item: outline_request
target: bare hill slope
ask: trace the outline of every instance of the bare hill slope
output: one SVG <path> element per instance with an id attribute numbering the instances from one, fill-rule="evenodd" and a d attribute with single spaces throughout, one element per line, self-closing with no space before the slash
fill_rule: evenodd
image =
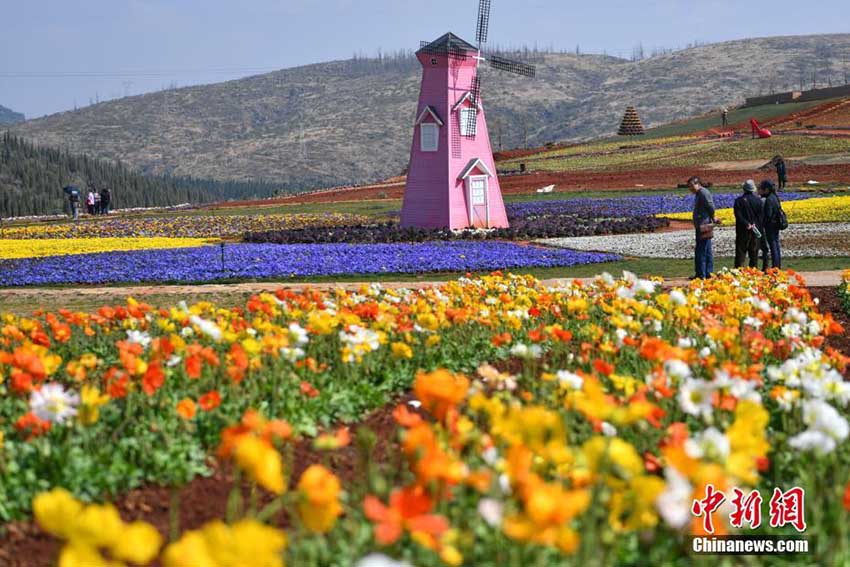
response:
<path id="1" fill-rule="evenodd" d="M 398 174 L 406 165 L 420 77 L 419 63 L 410 57 L 401 59 L 340 61 L 294 68 L 228 82 L 170 90 L 116 100 L 15 125 L 11 131 L 42 144 L 124 161 L 153 173 L 245 180 L 265 179 L 302 187 L 364 182 Z M 634 62 L 597 55 L 549 54 L 534 56 L 539 75 L 533 80 L 485 71 L 483 89 L 494 148 L 530 145 L 615 133 L 626 104 L 635 104 L 645 125 L 651 126 L 741 102 L 746 95 L 798 85 L 801 75 L 809 87 L 814 72 L 821 83 L 843 81 L 845 60 L 850 58 L 850 34 L 780 37 L 729 42 L 693 48 Z"/>

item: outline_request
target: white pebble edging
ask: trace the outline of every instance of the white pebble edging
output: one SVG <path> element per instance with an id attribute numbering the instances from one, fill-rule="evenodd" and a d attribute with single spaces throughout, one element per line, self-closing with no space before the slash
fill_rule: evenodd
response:
<path id="1" fill-rule="evenodd" d="M 536 243 L 562 248 L 586 251 L 614 253 L 627 256 L 654 258 L 689 258 L 693 256 L 695 235 L 693 229 L 684 231 L 542 239 Z M 811 223 L 809 224 L 793 224 L 786 230 L 781 233 L 780 241 L 783 247 L 783 255 L 790 257 L 830 257 L 850 255 L 850 223 Z M 733 257 L 735 250 L 735 226 L 723 226 L 715 229 L 714 248 L 714 256 Z"/>

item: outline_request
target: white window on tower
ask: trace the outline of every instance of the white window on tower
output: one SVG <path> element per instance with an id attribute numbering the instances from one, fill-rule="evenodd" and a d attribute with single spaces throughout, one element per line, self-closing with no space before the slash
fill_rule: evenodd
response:
<path id="1" fill-rule="evenodd" d="M 422 123 L 420 126 L 420 147 L 422 152 L 436 152 L 438 149 L 438 125 L 433 123 Z"/>
<path id="2" fill-rule="evenodd" d="M 475 109 L 473 108 L 463 108 L 459 110 L 461 135 L 464 136 L 470 137 L 475 135 L 475 128 L 473 124 Z"/>

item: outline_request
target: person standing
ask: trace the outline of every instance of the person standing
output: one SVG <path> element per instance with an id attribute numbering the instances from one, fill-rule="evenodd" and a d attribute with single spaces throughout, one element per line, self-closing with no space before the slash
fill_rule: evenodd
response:
<path id="1" fill-rule="evenodd" d="M 764 198 L 763 215 L 764 237 L 762 270 L 767 272 L 769 259 L 772 267 L 781 269 L 781 250 L 779 238 L 779 234 L 783 224 L 781 204 L 776 193 L 776 188 L 772 181 L 767 180 L 760 182 L 759 191 Z"/>
<path id="2" fill-rule="evenodd" d="M 722 125 L 724 128 L 728 126 L 728 110 L 725 106 L 721 111 L 722 119 Z"/>
<path id="3" fill-rule="evenodd" d="M 63 191 L 68 195 L 69 204 L 73 220 L 78 220 L 79 216 L 80 190 L 77 186 L 71 185 L 63 187 Z"/>
<path id="4" fill-rule="evenodd" d="M 101 210 L 101 194 L 98 190 L 98 192 L 95 192 L 94 211 L 95 214 L 100 214 Z"/>
<path id="5" fill-rule="evenodd" d="M 713 272 L 713 256 L 712 243 L 715 212 L 715 207 L 711 193 L 701 183 L 699 177 L 693 176 L 687 182 L 689 189 L 695 196 L 693 215 L 693 221 L 695 229 L 696 242 L 695 251 L 695 272 L 694 279 L 707 279 Z"/>
<path id="6" fill-rule="evenodd" d="M 95 202 L 95 196 L 94 192 L 90 187 L 86 200 L 87 211 L 89 215 L 93 215 L 95 211 L 94 212 Z"/>
<path id="7" fill-rule="evenodd" d="M 784 159 L 781 155 L 777 155 L 774 159 L 775 159 L 775 166 L 777 174 L 778 180 L 778 190 L 784 190 L 787 182 L 787 168 L 786 163 Z"/>
<path id="8" fill-rule="evenodd" d="M 758 264 L 758 258 L 761 245 L 763 227 L 762 222 L 763 205 L 761 199 L 755 195 L 756 187 L 753 180 L 747 180 L 743 185 L 743 193 L 734 202 L 733 208 L 735 219 L 735 253 L 734 268 L 742 268 L 748 257 L 748 267 L 755 268 Z"/>
<path id="9" fill-rule="evenodd" d="M 106 215 L 109 213 L 109 209 L 111 200 L 111 193 L 108 188 L 104 188 L 101 192 L 101 214 Z"/>

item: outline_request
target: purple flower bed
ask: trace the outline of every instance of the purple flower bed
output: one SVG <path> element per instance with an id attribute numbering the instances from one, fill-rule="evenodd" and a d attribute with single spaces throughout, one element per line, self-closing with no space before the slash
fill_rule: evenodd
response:
<path id="1" fill-rule="evenodd" d="M 542 216 L 573 215 L 591 218 L 605 218 L 636 217 L 666 213 L 688 212 L 693 209 L 694 196 L 687 194 L 627 196 L 610 198 L 579 198 L 563 200 L 540 201 L 506 204 L 509 219 L 529 219 Z M 740 193 L 715 193 L 713 197 L 716 209 L 731 208 Z M 784 201 L 801 200 L 821 196 L 813 193 L 782 192 L 779 197 Z"/>
<path id="2" fill-rule="evenodd" d="M 501 242 L 470 242 L 457 241 L 408 244 L 313 244 L 291 245 L 265 244 L 234 244 L 224 246 L 224 266 L 220 246 L 176 249 L 102 253 L 32 259 L 0 261 L 0 286 L 16 286 L 62 284 L 99 284 L 123 282 L 200 282 L 233 279 L 252 279 L 359 274 L 483 271 L 538 267 L 570 266 L 619 260 L 617 255 L 552 249 Z"/>

